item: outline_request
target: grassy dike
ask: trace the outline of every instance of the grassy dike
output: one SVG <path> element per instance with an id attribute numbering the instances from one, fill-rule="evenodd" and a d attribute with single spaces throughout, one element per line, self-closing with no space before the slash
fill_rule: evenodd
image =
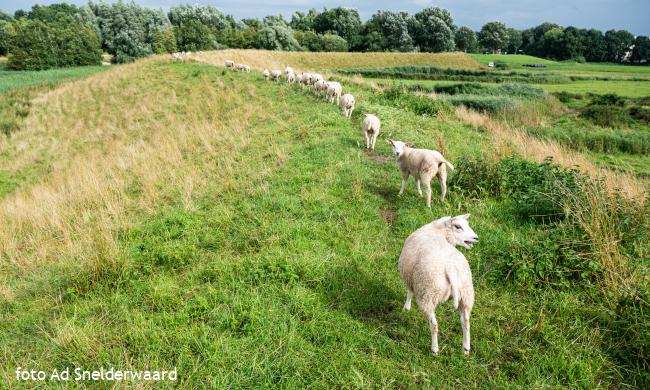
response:
<path id="1" fill-rule="evenodd" d="M 580 285 L 569 289 L 513 285 L 495 278 L 493 253 L 510 242 L 536 239 L 544 227 L 513 218 L 507 200 L 466 195 L 452 186 L 445 204 L 435 200 L 430 211 L 417 196 L 412 180 L 403 198 L 396 197 L 401 179 L 384 140 L 388 137 L 413 141 L 417 146 L 442 149 L 449 161 L 492 153 L 489 136 L 454 119 L 423 117 L 372 98 L 372 90 L 351 87 L 359 103 L 351 122 L 334 106 L 314 97 L 312 91 L 264 81 L 258 73 L 240 74 L 201 64 L 146 60 L 128 66 L 119 74 L 102 74 L 58 90 L 35 107 L 19 140 L 38 153 L 5 152 L 15 170 L 46 163 L 39 183 L 15 190 L 0 201 L 0 215 L 10 226 L 1 232 L 0 343 L 3 347 L 2 387 L 32 387 L 14 380 L 16 366 L 49 370 L 65 367 L 178 370 L 178 383 L 162 386 L 180 386 L 317 388 L 358 387 L 440 388 L 445 387 L 610 387 L 632 382 L 606 348 L 613 334 L 593 320 L 603 313 Z M 431 355 L 428 323 L 418 311 L 402 312 L 404 292 L 396 269 L 403 240 L 416 228 L 440 216 L 472 212 L 472 225 L 482 240 L 467 256 L 473 271 L 477 296 L 472 319 L 473 354 L 467 359 L 462 355 L 460 321 L 450 305 L 439 308 L 441 355 Z M 374 112 L 384 121 L 376 154 L 361 149 L 360 125 L 364 112 Z M 98 387 L 112 388 L 110 381 Z"/>

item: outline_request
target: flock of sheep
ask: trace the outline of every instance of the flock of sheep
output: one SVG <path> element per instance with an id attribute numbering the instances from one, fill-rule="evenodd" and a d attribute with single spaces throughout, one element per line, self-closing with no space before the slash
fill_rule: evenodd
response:
<path id="1" fill-rule="evenodd" d="M 455 246 L 461 246 L 470 249 L 479 239 L 468 223 L 469 214 L 452 217 L 443 217 L 419 228 L 407 238 L 400 256 L 398 268 L 402 279 L 408 290 L 404 310 L 410 310 L 412 298 L 414 295 L 418 306 L 428 319 L 432 336 L 431 348 L 434 353 L 438 354 L 438 323 L 435 316 L 436 307 L 452 298 L 455 308 L 459 311 L 463 334 L 462 344 L 465 354 L 470 354 L 470 316 L 474 301 L 474 292 L 470 267 L 465 257 Z M 444 200 L 446 192 L 447 167 L 453 170 L 454 166 L 437 151 L 415 148 L 409 143 L 387 139 L 398 162 L 402 178 L 399 194 L 401 196 L 410 175 L 414 177 L 419 195 L 422 196 L 421 183 L 425 186 L 427 208 L 431 203 L 431 181 L 434 176 L 438 177 L 441 189 L 440 199 Z M 348 93 L 342 95 L 342 87 L 339 82 L 327 81 L 318 73 L 296 73 L 288 65 L 284 70 L 287 83 L 305 86 L 312 86 L 317 97 L 324 94 L 330 103 L 335 103 L 342 108 L 346 118 L 351 118 L 355 105 L 355 97 Z M 366 114 L 363 123 L 363 131 L 367 149 L 374 149 L 381 125 L 379 118 L 371 114 Z M 265 79 L 279 81 L 282 77 L 283 71 L 264 69 L 262 73 Z M 224 66 L 240 71 L 250 72 L 251 66 L 227 60 Z"/>

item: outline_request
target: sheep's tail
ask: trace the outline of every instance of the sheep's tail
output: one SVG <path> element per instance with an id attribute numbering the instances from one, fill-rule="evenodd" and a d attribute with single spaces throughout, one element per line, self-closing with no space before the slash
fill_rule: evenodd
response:
<path id="1" fill-rule="evenodd" d="M 459 286 L 460 282 L 456 273 L 457 272 L 450 272 L 450 270 L 446 270 L 446 275 L 451 287 L 451 292 L 453 299 L 455 309 L 458 309 L 460 301 L 460 297 Z"/>
<path id="2" fill-rule="evenodd" d="M 454 166 L 448 161 L 445 159 L 444 163 L 452 170 L 454 170 Z"/>

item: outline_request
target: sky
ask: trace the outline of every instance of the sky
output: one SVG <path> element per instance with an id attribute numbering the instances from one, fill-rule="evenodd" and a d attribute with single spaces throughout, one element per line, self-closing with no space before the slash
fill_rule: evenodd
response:
<path id="1" fill-rule="evenodd" d="M 363 20 L 367 20 L 377 10 L 407 11 L 412 14 L 426 7 L 437 6 L 449 10 L 457 26 L 468 26 L 478 31 L 485 22 L 500 20 L 510 27 L 521 29 L 535 26 L 546 21 L 552 22 L 565 26 L 571 25 L 582 28 L 595 28 L 605 31 L 611 29 L 625 29 L 636 35 L 650 35 L 650 0 L 484 0 L 417 0 L 395 1 L 378 0 L 344 1 L 273 0 L 135 0 L 139 4 L 167 11 L 171 5 L 186 4 L 214 5 L 224 13 L 233 15 L 237 19 L 248 17 L 260 18 L 264 16 L 282 14 L 288 19 L 294 11 L 306 11 L 312 8 L 320 9 L 341 6 L 356 8 Z M 34 4 L 46 4 L 63 2 L 78 4 L 86 4 L 88 0 L 29 0 L 25 1 L 7 0 L 0 0 L 0 10 L 11 13 L 18 9 L 29 9 Z"/>

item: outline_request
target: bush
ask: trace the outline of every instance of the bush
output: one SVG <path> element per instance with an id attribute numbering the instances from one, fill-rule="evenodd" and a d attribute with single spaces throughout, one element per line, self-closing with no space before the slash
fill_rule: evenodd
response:
<path id="1" fill-rule="evenodd" d="M 496 69 L 503 70 L 507 70 L 511 69 L 511 65 L 503 61 L 495 61 L 495 63 L 494 64 Z"/>
<path id="2" fill-rule="evenodd" d="M 574 93 L 563 91 L 559 91 L 561 92 L 554 92 L 552 93 L 560 102 L 564 103 L 568 103 L 572 101 L 573 100 L 580 100 L 584 99 L 584 95 L 579 93 Z"/>
<path id="3" fill-rule="evenodd" d="M 441 114 L 451 114 L 453 110 L 450 104 L 445 99 L 435 99 L 425 96 L 418 96 L 412 93 L 407 92 L 402 86 L 394 86 L 383 91 L 383 98 L 391 102 L 397 107 L 411 111 L 419 115 L 425 115 L 435 117 Z"/>
<path id="4" fill-rule="evenodd" d="M 639 107 L 635 106 L 630 108 L 629 113 L 632 118 L 646 123 L 650 123 L 650 108 L 644 107 Z"/>
<path id="5" fill-rule="evenodd" d="M 292 31 L 289 27 L 280 25 L 270 25 L 272 26 L 267 26 L 259 30 L 254 44 L 256 48 L 270 50 L 296 51 L 301 49 L 300 45 L 294 37 Z"/>
<path id="6" fill-rule="evenodd" d="M 622 97 L 615 94 L 605 94 L 601 95 L 592 95 L 591 105 L 602 105 L 613 106 L 624 107 L 626 103 L 626 99 Z"/>
<path id="7" fill-rule="evenodd" d="M 310 31 L 297 31 L 293 34 L 301 47 L 307 50 L 317 52 L 325 51 L 326 52 L 343 52 L 348 51 L 348 44 L 346 40 L 338 35 L 330 34 L 321 35 Z"/>
<path id="8" fill-rule="evenodd" d="M 629 118 L 629 112 L 623 107 L 612 105 L 599 105 L 591 105 L 587 107 L 580 112 L 580 116 L 588 120 L 597 125 L 605 127 L 614 127 L 626 125 Z"/>
<path id="9" fill-rule="evenodd" d="M 173 53 L 178 51 L 176 37 L 172 28 L 166 28 L 162 29 L 154 34 L 153 39 L 152 48 L 154 53 L 159 54 L 169 53 Z"/>
<path id="10" fill-rule="evenodd" d="M 480 93 L 486 89 L 485 85 L 477 83 L 460 83 L 456 84 L 452 84 L 444 85 L 437 84 L 434 88 L 435 92 L 438 93 L 453 95 L 464 94 L 476 94 Z"/>
<path id="11" fill-rule="evenodd" d="M 50 24 L 37 20 L 22 19 L 12 23 L 8 61 L 8 68 L 19 70 L 42 70 L 57 67 L 64 67 L 90 65 L 98 65 L 101 61 L 101 49 L 99 39 L 94 29 L 86 25 L 69 23 L 65 24 Z"/>
<path id="12" fill-rule="evenodd" d="M 508 97 L 500 96 L 476 95 L 456 95 L 449 98 L 448 101 L 455 106 L 462 105 L 466 107 L 480 112 L 491 113 L 497 113 L 516 108 L 517 104 L 514 100 Z"/>

